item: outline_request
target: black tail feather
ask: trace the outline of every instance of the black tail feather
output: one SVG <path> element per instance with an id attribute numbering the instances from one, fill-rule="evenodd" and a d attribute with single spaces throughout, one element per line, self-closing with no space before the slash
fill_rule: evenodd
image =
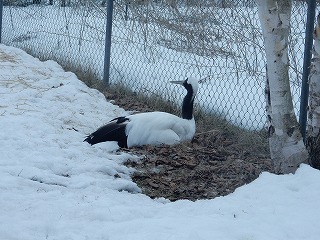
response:
<path id="1" fill-rule="evenodd" d="M 125 130 L 127 122 L 125 122 L 129 119 L 122 117 L 121 118 L 117 118 L 112 120 L 111 122 L 106 125 L 101 127 L 93 133 L 88 136 L 83 141 L 87 142 L 92 145 L 102 142 L 109 141 L 117 141 L 119 146 L 120 147 L 127 148 L 127 137 L 125 133 Z"/>
<path id="2" fill-rule="evenodd" d="M 87 142 L 92 145 L 96 144 L 96 142 L 95 144 L 93 140 L 92 142 L 93 137 L 92 133 L 91 135 L 89 135 L 85 138 L 83 142 Z"/>

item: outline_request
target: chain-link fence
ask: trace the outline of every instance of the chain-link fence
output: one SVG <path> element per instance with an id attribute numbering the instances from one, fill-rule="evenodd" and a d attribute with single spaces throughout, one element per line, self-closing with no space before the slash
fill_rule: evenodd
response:
<path id="1" fill-rule="evenodd" d="M 191 75 L 203 79 L 197 98 L 197 105 L 206 112 L 216 114 L 241 127 L 256 130 L 263 129 L 265 122 L 265 102 L 264 98 L 265 60 L 262 35 L 256 7 L 253 0 L 211 0 L 194 1 L 162 0 L 152 1 L 144 0 L 114 0 L 112 32 L 110 83 L 122 83 L 134 90 L 149 95 L 159 95 L 169 101 L 181 102 L 184 91 L 168 84 L 170 80 L 181 80 Z M 94 75 L 99 79 L 103 78 L 106 20 L 106 12 L 105 1 L 81 0 L 37 1 L 41 4 L 32 4 L 36 1 L 15 0 L 5 4 L 3 12 L 3 22 L 2 43 L 21 48 L 42 59 L 53 59 L 67 68 L 75 71 L 80 70 Z M 307 5 L 305 1 L 293 1 L 293 8 L 289 51 L 290 61 L 290 76 L 296 112 L 298 112 L 303 58 Z"/>

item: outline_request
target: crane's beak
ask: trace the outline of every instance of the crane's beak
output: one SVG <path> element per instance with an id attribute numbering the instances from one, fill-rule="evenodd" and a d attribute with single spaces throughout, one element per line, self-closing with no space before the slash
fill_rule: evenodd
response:
<path id="1" fill-rule="evenodd" d="M 170 83 L 178 84 L 183 85 L 184 83 L 184 81 L 170 81 Z"/>

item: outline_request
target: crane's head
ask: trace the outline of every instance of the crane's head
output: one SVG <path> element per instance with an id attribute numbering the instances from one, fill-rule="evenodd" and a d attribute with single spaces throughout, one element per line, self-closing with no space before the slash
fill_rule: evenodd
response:
<path id="1" fill-rule="evenodd" d="M 198 80 L 194 77 L 188 77 L 186 80 L 182 81 L 170 81 L 171 83 L 183 85 L 187 90 L 189 94 L 190 92 L 192 95 L 192 99 L 194 98 L 197 93 L 198 89 L 198 84 L 199 86 Z"/>

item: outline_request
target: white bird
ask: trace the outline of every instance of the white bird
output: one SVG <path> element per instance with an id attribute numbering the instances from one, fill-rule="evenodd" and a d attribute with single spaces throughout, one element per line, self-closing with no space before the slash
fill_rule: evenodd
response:
<path id="1" fill-rule="evenodd" d="M 195 133 L 195 121 L 193 115 L 193 107 L 194 99 L 197 93 L 198 87 L 198 80 L 192 77 L 190 77 L 183 81 L 171 81 L 171 83 L 180 84 L 186 88 L 187 92 L 186 96 L 184 98 L 182 108 L 182 118 L 165 112 L 153 112 L 139 113 L 123 117 L 119 117 L 112 120 L 106 125 L 102 126 L 96 131 L 86 137 L 85 141 L 92 145 L 102 142 L 109 141 L 117 141 L 120 148 L 121 147 L 126 148 L 134 146 L 167 144 L 172 145 L 181 142 L 191 140 Z"/>

